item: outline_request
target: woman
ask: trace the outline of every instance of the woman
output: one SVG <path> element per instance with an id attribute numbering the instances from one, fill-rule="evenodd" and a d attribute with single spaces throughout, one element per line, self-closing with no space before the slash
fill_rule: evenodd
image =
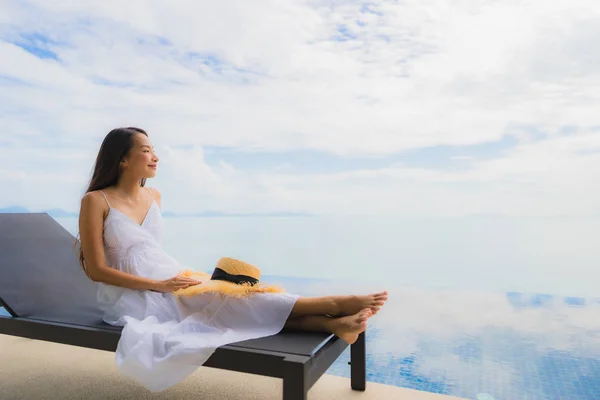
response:
<path id="1" fill-rule="evenodd" d="M 172 292 L 202 283 L 182 274 L 184 267 L 164 252 L 160 245 L 163 223 L 160 211 L 161 195 L 157 189 L 145 187 L 146 179 L 156 175 L 159 160 L 145 130 L 137 128 L 120 128 L 111 131 L 104 139 L 97 157 L 91 182 L 82 200 L 79 220 L 81 265 L 90 279 L 99 283 L 98 301 L 104 312 L 104 320 L 110 324 L 124 327 L 116 354 L 117 366 L 121 373 L 134 379 L 152 391 L 163 390 L 182 380 L 205 362 L 218 347 L 229 343 L 277 334 L 284 326 L 289 328 L 331 332 L 351 344 L 366 327 L 368 318 L 376 313 L 387 299 L 387 292 L 362 296 L 335 296 L 307 298 L 285 293 L 258 293 L 242 298 L 234 298 L 214 293 L 207 293 L 186 297 L 176 296 Z"/>

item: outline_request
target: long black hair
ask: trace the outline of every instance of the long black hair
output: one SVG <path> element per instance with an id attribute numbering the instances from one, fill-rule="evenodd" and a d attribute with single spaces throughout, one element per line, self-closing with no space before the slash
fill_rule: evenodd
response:
<path id="1" fill-rule="evenodd" d="M 112 129 L 106 136 L 102 143 L 95 162 L 91 179 L 85 193 L 103 189 L 117 184 L 120 177 L 120 163 L 128 154 L 133 146 L 135 135 L 140 134 L 148 135 L 143 129 L 132 127 Z M 87 274 L 84 262 L 83 252 L 80 246 L 79 251 L 79 261 L 81 266 Z M 143 178 L 140 182 L 140 186 L 144 186 L 147 178 Z M 76 239 L 76 245 L 80 242 Z"/>

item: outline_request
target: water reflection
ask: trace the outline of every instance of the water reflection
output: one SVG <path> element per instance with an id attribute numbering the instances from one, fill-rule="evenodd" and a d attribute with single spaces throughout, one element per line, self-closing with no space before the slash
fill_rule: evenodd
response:
<path id="1" fill-rule="evenodd" d="M 368 381 L 381 383 L 474 399 L 485 394 L 496 400 L 533 399 L 578 399 L 600 399 L 600 300 L 535 294 L 438 291 L 415 288 L 387 288 L 391 298 L 385 309 L 372 319 L 368 335 Z M 270 278 L 282 283 L 291 291 L 306 295 L 321 295 L 331 293 L 355 293 L 381 289 L 380 285 Z M 342 376 L 349 376 L 348 351 L 327 372 Z"/>

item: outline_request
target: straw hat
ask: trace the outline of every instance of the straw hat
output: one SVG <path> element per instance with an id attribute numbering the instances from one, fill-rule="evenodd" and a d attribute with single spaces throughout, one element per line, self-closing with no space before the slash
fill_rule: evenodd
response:
<path id="1" fill-rule="evenodd" d="M 213 292 L 217 292 L 234 297 L 241 297 L 250 295 L 254 293 L 277 293 L 284 292 L 284 288 L 259 283 L 261 274 L 259 268 L 246 262 L 227 257 L 222 257 L 218 262 L 211 275 L 201 272 L 189 270 L 184 271 L 181 275 L 193 278 L 202 282 L 201 284 L 192 286 L 185 289 L 179 289 L 173 293 L 179 296 L 191 296 L 204 293 Z"/>

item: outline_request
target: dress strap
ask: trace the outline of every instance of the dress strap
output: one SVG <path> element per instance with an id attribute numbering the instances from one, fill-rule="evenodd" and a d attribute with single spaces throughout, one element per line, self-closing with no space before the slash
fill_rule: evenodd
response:
<path id="1" fill-rule="evenodd" d="M 109 208 L 111 207 L 106 196 L 102 190 L 99 190 L 100 192 L 103 196 Z"/>

